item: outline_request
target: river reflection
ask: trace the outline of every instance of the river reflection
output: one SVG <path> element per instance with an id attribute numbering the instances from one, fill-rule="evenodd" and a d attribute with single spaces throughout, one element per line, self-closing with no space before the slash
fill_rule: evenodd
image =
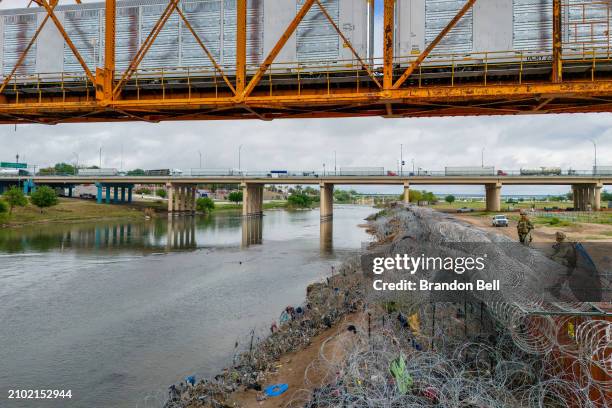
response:
<path id="1" fill-rule="evenodd" d="M 50 224 L 0 231 L 0 395 L 6 395 L 9 388 L 32 389 L 44 387 L 73 390 L 74 399 L 61 402 L 62 408 L 83 407 L 135 407 L 150 395 L 166 395 L 167 386 L 195 373 L 201 377 L 215 374 L 230 362 L 237 339 L 246 338 L 252 329 L 265 331 L 287 305 L 297 305 L 303 302 L 307 285 L 328 276 L 332 268 L 348 256 L 352 256 L 370 237 L 358 226 L 373 210 L 367 207 L 337 206 L 333 222 L 320 224 L 318 211 L 267 211 L 262 219 L 243 219 L 239 214 L 221 213 L 208 217 L 161 218 L 147 221 L 60 225 Z M 55 407 L 53 401 L 34 405 L 24 400 L 11 403 L 11 407 Z"/>

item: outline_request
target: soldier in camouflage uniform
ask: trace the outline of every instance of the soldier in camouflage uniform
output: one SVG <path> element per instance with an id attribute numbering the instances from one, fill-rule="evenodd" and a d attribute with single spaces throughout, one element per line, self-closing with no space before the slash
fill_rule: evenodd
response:
<path id="1" fill-rule="evenodd" d="M 556 242 L 553 246 L 553 254 L 551 255 L 551 259 L 563 265 L 567 268 L 564 274 L 560 276 L 551 288 L 551 293 L 558 298 L 562 287 L 572 274 L 577 265 L 577 255 L 575 245 L 573 242 L 567 241 L 567 236 L 562 232 L 556 232 L 555 236 Z"/>
<path id="2" fill-rule="evenodd" d="M 521 216 L 517 226 L 517 230 L 519 237 L 519 242 L 525 245 L 529 245 L 532 239 L 530 233 L 534 228 L 533 223 L 529 219 L 524 211 L 521 211 Z"/>

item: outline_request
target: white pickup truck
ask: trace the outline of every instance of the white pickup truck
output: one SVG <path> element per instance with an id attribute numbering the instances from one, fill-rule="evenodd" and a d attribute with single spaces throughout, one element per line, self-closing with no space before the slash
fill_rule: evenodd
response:
<path id="1" fill-rule="evenodd" d="M 509 223 L 507 217 L 504 215 L 495 215 L 492 220 L 492 226 L 497 227 L 508 227 Z"/>

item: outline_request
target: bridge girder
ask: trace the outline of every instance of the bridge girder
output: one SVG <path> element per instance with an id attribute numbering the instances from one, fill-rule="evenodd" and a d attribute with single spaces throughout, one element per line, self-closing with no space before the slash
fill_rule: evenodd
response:
<path id="1" fill-rule="evenodd" d="M 474 79 L 462 80 L 454 76 L 444 79 L 427 79 L 422 72 L 422 64 L 436 47 L 478 0 L 469 0 L 426 49 L 407 66 L 398 66 L 394 52 L 394 13 L 396 0 L 384 0 L 383 65 L 379 67 L 361 57 L 331 18 L 321 0 L 306 0 L 301 8 L 257 70 L 249 74 L 246 68 L 247 0 L 237 0 L 237 60 L 231 77 L 215 60 L 204 40 L 198 36 L 180 7 L 180 0 L 169 0 L 166 8 L 124 72 L 115 72 L 115 48 L 116 0 L 106 0 L 105 64 L 92 73 L 54 12 L 57 0 L 35 0 L 47 13 L 32 41 L 32 45 L 47 20 L 52 20 L 83 69 L 82 81 L 64 82 L 53 88 L 40 81 L 24 85 L 12 80 L 30 49 L 26 48 L 0 87 L 0 123 L 37 123 L 50 124 L 79 122 L 188 120 L 310 118 L 383 116 L 388 117 L 413 117 L 601 112 L 612 112 L 612 77 L 595 74 L 597 64 L 594 60 L 590 78 L 563 76 L 562 45 L 560 18 L 553 19 L 553 61 L 544 64 L 543 73 L 534 78 L 524 78 L 521 59 L 518 77 L 490 79 L 484 71 L 484 82 L 478 72 Z M 312 7 L 318 7 L 354 57 L 354 65 L 343 74 L 322 70 L 306 79 L 300 77 L 300 72 L 279 80 L 272 68 L 278 54 Z M 145 83 L 136 75 L 139 66 L 172 13 L 177 13 L 213 66 L 215 74 L 215 84 L 196 90 L 190 77 L 163 81 L 155 87 Z M 562 0 L 553 0 L 553 15 L 559 18 Z"/>

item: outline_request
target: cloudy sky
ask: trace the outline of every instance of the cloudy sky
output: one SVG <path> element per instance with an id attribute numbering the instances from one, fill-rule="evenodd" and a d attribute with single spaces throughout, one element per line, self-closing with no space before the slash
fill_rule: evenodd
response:
<path id="1" fill-rule="evenodd" d="M 577 169 L 591 169 L 594 161 L 594 149 L 591 139 L 597 141 L 599 165 L 612 165 L 612 114 L 575 114 L 507 117 L 436 118 L 432 119 L 388 119 L 376 118 L 307 120 L 192 122 L 172 123 L 80 124 L 48 126 L 36 125 L 0 126 L 0 160 L 12 160 L 18 152 L 22 161 L 41 167 L 64 161 L 74 163 L 78 158 L 80 164 L 97 165 L 102 147 L 102 167 L 131 168 L 174 168 L 187 169 L 199 167 L 201 154 L 204 168 L 238 168 L 238 148 L 242 145 L 242 169 L 254 170 L 287 169 L 322 170 L 324 162 L 328 169 L 333 168 L 335 151 L 338 167 L 359 166 L 378 166 L 396 170 L 400 154 L 400 145 L 404 145 L 405 170 L 411 170 L 413 158 L 416 167 L 432 170 L 441 170 L 446 166 L 481 165 L 481 151 L 485 148 L 485 164 L 501 169 L 517 169 L 529 167 L 554 166 Z M 504 194 L 528 192 L 537 194 L 541 189 L 506 188 Z M 27 2 L 19 0 L 5 0 L 0 3 L 1 8 L 20 6 Z M 543 193 L 566 192 L 567 187 L 542 189 Z M 462 188 L 460 192 L 480 192 L 481 188 L 469 189 Z M 457 189 L 434 188 L 439 193 Z"/>

